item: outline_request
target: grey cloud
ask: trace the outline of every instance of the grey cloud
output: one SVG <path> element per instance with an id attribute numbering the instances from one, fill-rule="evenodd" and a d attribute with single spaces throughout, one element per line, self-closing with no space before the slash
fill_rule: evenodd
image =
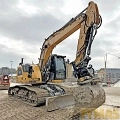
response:
<path id="1" fill-rule="evenodd" d="M 39 48 L 40 48 L 45 38 L 46 38 L 55 31 L 61 27 L 72 17 L 74 17 L 72 13 L 66 17 L 62 11 L 61 13 L 61 9 L 64 5 L 64 0 L 59 1 L 53 0 L 42 1 L 40 0 L 17 0 L 19 1 L 13 0 L 4 0 L 0 0 L 0 35 L 3 36 L 10 38 L 8 39 L 13 39 L 17 41 L 20 40 L 27 46 L 23 49 L 24 53 L 35 54 L 36 54 L 36 56 L 35 61 L 39 56 L 40 52 Z M 119 10 L 119 5 L 120 1 L 116 0 L 114 3 L 108 0 L 104 1 L 99 0 L 95 0 L 95 1 L 98 5 L 101 14 L 103 18 L 103 26 L 100 28 L 102 32 L 100 34 L 98 29 L 98 33 L 95 38 L 95 41 L 93 42 L 91 56 L 93 57 L 92 61 L 94 61 L 95 66 L 100 67 L 104 63 L 97 64 L 102 61 L 101 60 L 106 52 L 110 51 L 111 52 L 118 50 L 120 48 L 115 48 L 118 47 L 119 45 L 119 41 L 117 42 L 113 42 L 118 40 L 115 37 L 114 32 L 117 31 L 119 32 L 119 22 L 115 22 L 120 20 L 119 19 L 119 14 L 118 12 L 118 17 L 115 13 Z M 18 64 L 22 55 L 27 60 L 25 61 L 29 61 L 32 59 L 31 56 L 20 53 L 16 53 L 19 51 L 9 51 L 9 49 L 4 46 L 1 47 L 5 49 L 0 49 L 0 56 L 3 56 L 1 60 L 0 61 L 1 65 L 5 65 L 5 63 L 9 65 L 9 59 L 13 59 L 14 63 L 14 64 Z M 60 54 L 65 55 L 69 57 L 74 59 L 76 53 L 77 45 L 77 40 L 72 40 L 69 37 L 66 41 L 59 45 L 55 48 L 57 53 Z M 37 8 L 37 13 L 30 15 L 26 13 L 15 6 L 21 1 L 22 1 L 26 3 L 27 5 L 31 5 Z M 81 1 L 82 5 L 86 7 L 89 1 L 87 0 L 85 1 Z M 49 7 L 53 8 L 53 11 L 46 11 Z M 78 36 L 75 38 L 78 39 Z M 107 20 L 109 21 L 104 21 Z"/>
<path id="2" fill-rule="evenodd" d="M 102 54 L 102 57 L 105 53 L 110 52 L 116 51 L 116 47 L 115 47 L 118 43 L 117 44 L 114 40 L 114 36 L 110 33 L 106 34 L 101 34 L 98 36 L 96 36 L 93 42 L 92 49 L 92 55 L 95 57 L 101 56 Z"/>
<path id="3" fill-rule="evenodd" d="M 76 55 L 77 45 L 78 39 L 69 37 L 70 38 L 68 38 L 61 43 L 57 46 L 56 46 L 54 50 L 57 54 L 58 53 L 62 55 L 65 55 L 67 59 L 68 57 L 70 59 L 71 57 L 74 61 Z M 79 36 L 79 35 L 78 34 L 78 36 Z"/>
<path id="4" fill-rule="evenodd" d="M 116 18 L 112 19 L 109 21 L 104 25 L 105 29 L 109 30 L 110 32 L 111 30 L 111 35 L 114 35 L 115 37 L 115 34 L 119 33 L 120 29 L 119 30 L 120 23 L 119 22 L 120 18 L 120 14 L 118 14 L 118 16 Z M 114 32 L 115 33 L 112 32 L 113 30 Z M 116 31 L 117 31 L 117 32 L 116 33 Z"/>
<path id="5" fill-rule="evenodd" d="M 0 67 L 4 66 L 5 67 L 10 67 L 10 61 L 13 61 L 13 67 L 16 68 L 16 67 L 20 62 L 21 57 L 27 58 L 27 56 L 26 56 L 21 53 L 15 53 L 14 51 L 10 51 L 10 49 L 5 46 L 0 44 L 0 57 L 1 55 L 0 60 Z"/>
<path id="6" fill-rule="evenodd" d="M 89 64 L 92 64 L 94 69 L 97 70 L 101 69 L 99 68 L 104 68 L 104 56 L 100 56 L 102 57 L 92 57 L 92 58 Z"/>
<path id="7" fill-rule="evenodd" d="M 31 16 L 32 15 L 27 15 L 19 10 L 16 6 L 20 1 L 20 0 L 17 1 L 17 2 L 14 0 L 9 2 L 5 0 L 4 1 L 0 0 L 1 5 L 0 6 L 0 10 L 1 10 L 0 14 L 1 18 L 0 21 L 0 34 L 3 36 L 9 37 L 9 38 L 18 40 L 22 40 L 28 43 L 37 44 L 44 41 L 44 39 L 48 37 L 53 32 L 60 28 L 63 24 L 63 20 L 57 19 L 55 16 L 55 14 L 59 14 L 60 10 L 59 9 L 63 4 L 65 2 L 61 1 L 55 1 L 55 0 L 51 2 L 50 0 L 42 2 L 44 1 L 35 0 L 34 2 L 31 0 L 24 1 L 26 4 L 31 5 L 40 9 L 43 9 L 44 13 L 45 14 L 41 14 L 41 11 L 38 10 L 38 13 Z M 46 7 L 50 7 L 54 7 L 56 11 L 55 11 L 54 15 L 51 14 L 49 10 L 48 12 L 45 11 Z M 53 3 L 54 1 L 54 5 Z"/>
<path id="8" fill-rule="evenodd" d="M 10 61 L 13 61 L 13 68 L 16 68 L 19 64 L 21 62 L 21 58 L 24 58 L 24 63 L 30 63 L 34 62 L 36 65 L 39 61 L 38 60 L 40 54 L 40 50 L 37 50 L 39 49 L 35 47 L 35 46 L 30 49 L 31 48 L 26 48 L 22 51 L 20 51 L 16 50 L 16 51 L 12 49 L 0 44 L 0 57 L 1 55 L 0 60 L 0 69 L 2 66 L 6 67 L 10 67 Z"/>
<path id="9" fill-rule="evenodd" d="M 3 35 L 13 39 L 20 40 L 24 40 L 24 41 L 33 43 L 42 41 L 49 35 L 57 28 L 62 25 L 61 21 L 48 14 L 46 14 L 41 16 L 27 17 L 18 17 L 15 19 L 9 20 L 9 23 L 7 19 L 1 20 L 0 18 L 0 33 Z"/>
<path id="10" fill-rule="evenodd" d="M 1 13 L 5 13 L 4 14 L 9 11 L 10 12 L 14 9 L 14 5 L 15 5 L 19 2 L 15 0 L 0 0 L 0 9 Z"/>
<path id="11" fill-rule="evenodd" d="M 57 1 L 55 0 L 51 0 L 53 1 L 49 0 L 45 1 L 41 0 L 43 1 L 37 0 L 32 1 L 34 0 L 25 0 L 27 1 L 23 1 L 26 3 L 30 5 L 31 5 L 42 8 L 46 9 L 48 7 L 60 8 L 61 7 L 64 5 L 64 0 Z"/>

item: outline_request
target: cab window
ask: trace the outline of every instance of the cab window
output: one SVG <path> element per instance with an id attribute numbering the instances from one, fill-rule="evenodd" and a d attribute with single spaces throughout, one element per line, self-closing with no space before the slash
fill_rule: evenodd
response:
<path id="1" fill-rule="evenodd" d="M 25 72 L 29 72 L 29 69 L 30 65 L 28 64 L 26 64 L 22 66 L 23 68 L 24 73 Z"/>
<path id="2" fill-rule="evenodd" d="M 22 75 L 22 72 L 21 68 L 18 68 L 18 76 Z"/>

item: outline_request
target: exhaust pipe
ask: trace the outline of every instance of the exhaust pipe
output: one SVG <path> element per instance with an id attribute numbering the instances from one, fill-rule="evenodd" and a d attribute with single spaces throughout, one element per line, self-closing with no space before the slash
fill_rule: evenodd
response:
<path id="1" fill-rule="evenodd" d="M 21 63 L 18 64 L 21 65 L 23 64 L 23 59 L 25 58 L 21 58 Z"/>
<path id="2" fill-rule="evenodd" d="M 25 58 L 21 58 L 21 64 L 23 64 L 23 59 Z"/>

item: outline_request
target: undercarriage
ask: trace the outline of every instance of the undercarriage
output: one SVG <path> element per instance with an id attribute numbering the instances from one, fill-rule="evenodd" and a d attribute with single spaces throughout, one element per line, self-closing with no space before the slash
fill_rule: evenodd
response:
<path id="1" fill-rule="evenodd" d="M 34 86 L 23 85 L 19 86 L 10 87 L 8 91 L 8 94 L 11 96 L 16 97 L 33 106 L 37 106 L 46 105 L 47 111 L 50 112 L 56 110 L 65 110 L 72 111 L 73 116 L 80 113 L 87 112 L 94 110 L 100 106 L 105 102 L 105 93 L 103 89 L 99 84 L 99 80 L 98 79 L 98 83 L 97 80 L 91 84 L 91 82 L 86 83 L 82 85 L 80 85 L 76 82 L 67 82 L 55 84 L 51 84 Z"/>

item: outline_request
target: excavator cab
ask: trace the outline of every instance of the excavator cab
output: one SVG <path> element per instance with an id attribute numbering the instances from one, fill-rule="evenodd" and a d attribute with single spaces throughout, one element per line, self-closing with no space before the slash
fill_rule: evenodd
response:
<path id="1" fill-rule="evenodd" d="M 51 56 L 48 61 L 44 69 L 43 76 L 43 81 L 45 82 L 52 81 L 53 83 L 56 82 L 64 82 L 62 81 L 66 79 L 66 71 L 65 58 L 64 60 L 65 56 L 63 56 L 54 54 L 52 55 Z"/>

